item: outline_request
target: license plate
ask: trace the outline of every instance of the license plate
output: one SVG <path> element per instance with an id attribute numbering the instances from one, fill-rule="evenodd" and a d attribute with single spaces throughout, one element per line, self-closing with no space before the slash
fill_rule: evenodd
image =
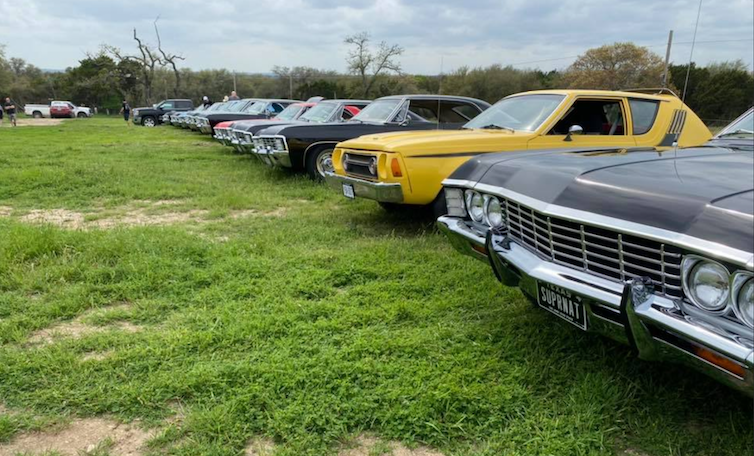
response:
<path id="1" fill-rule="evenodd" d="M 343 184 L 342 188 L 343 190 L 343 195 L 348 198 L 353 199 L 355 199 L 355 195 L 353 186 L 349 184 Z"/>
<path id="2" fill-rule="evenodd" d="M 541 307 L 571 323 L 583 330 L 587 330 L 587 320 L 584 307 L 583 298 L 568 290 L 545 282 L 537 282 L 538 302 Z"/>

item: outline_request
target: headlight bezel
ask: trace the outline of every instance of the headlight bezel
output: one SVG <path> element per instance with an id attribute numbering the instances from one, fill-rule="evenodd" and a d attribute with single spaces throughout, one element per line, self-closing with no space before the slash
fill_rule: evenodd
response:
<path id="1" fill-rule="evenodd" d="M 445 187 L 444 190 L 445 199 L 447 215 L 455 217 L 465 218 L 468 214 L 465 203 L 465 192 L 463 188 L 455 187 Z"/>
<path id="2" fill-rule="evenodd" d="M 468 214 L 472 221 L 479 223 L 484 223 L 484 196 L 479 192 L 475 190 L 471 189 L 467 189 L 464 193 L 464 201 L 466 206 L 466 210 Z M 473 205 L 476 199 L 481 202 L 480 206 L 478 207 L 479 211 L 478 217 L 475 213 Z"/>
<path id="3" fill-rule="evenodd" d="M 740 301 L 741 295 L 745 287 L 750 286 L 754 287 L 754 273 L 746 271 L 738 271 L 731 275 L 730 295 L 731 307 L 736 318 L 748 327 L 754 329 L 754 317 L 752 320 L 748 320 L 740 307 Z"/>
<path id="4" fill-rule="evenodd" d="M 732 275 L 730 271 L 726 266 L 719 262 L 708 258 L 697 255 L 685 255 L 681 264 L 681 280 L 685 298 L 690 303 L 710 315 L 725 315 L 730 311 L 731 305 L 731 279 Z M 725 297 L 722 301 L 722 305 L 718 306 L 709 306 L 705 303 L 701 303 L 695 289 L 692 289 L 691 274 L 696 272 L 701 265 L 710 265 L 716 268 L 719 268 L 726 273 L 724 282 L 726 285 Z"/>
<path id="5" fill-rule="evenodd" d="M 483 208 L 484 220 L 487 225 L 491 228 L 496 229 L 502 229 L 506 227 L 507 223 L 506 214 L 503 209 L 503 205 L 499 198 L 493 195 L 484 194 L 484 201 Z M 497 204 L 498 210 L 499 210 L 500 222 L 499 224 L 493 224 L 490 218 L 490 204 Z"/>

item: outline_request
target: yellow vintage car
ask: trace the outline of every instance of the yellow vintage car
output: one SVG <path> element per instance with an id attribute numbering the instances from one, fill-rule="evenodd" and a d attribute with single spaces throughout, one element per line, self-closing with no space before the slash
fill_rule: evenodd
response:
<path id="1" fill-rule="evenodd" d="M 700 118 L 668 89 L 633 91 L 571 90 L 551 90 L 520 93 L 506 97 L 466 124 L 461 130 L 447 131 L 435 130 L 367 135 L 338 144 L 333 155 L 334 173 L 327 173 L 326 181 L 349 198 L 366 198 L 378 201 L 386 210 L 408 205 L 433 205 L 438 209 L 444 208 L 441 182 L 463 163 L 476 155 L 496 152 L 559 148 L 570 149 L 641 146 L 664 147 L 701 145 L 713 136 Z M 425 109 L 418 113 L 432 122 L 432 113 Z M 407 105 L 401 112 L 414 112 Z"/>

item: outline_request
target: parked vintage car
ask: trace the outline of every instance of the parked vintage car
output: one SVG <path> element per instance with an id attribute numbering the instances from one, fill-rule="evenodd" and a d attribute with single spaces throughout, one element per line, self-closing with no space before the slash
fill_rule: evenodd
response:
<path id="1" fill-rule="evenodd" d="M 193 101 L 189 99 L 167 99 L 150 107 L 141 107 L 133 109 L 133 124 L 149 127 L 154 127 L 162 122 L 162 116 L 167 113 L 172 112 L 189 111 L 193 109 Z"/>
<path id="2" fill-rule="evenodd" d="M 69 101 L 52 101 L 49 105 L 37 104 L 28 104 L 24 106 L 24 111 L 25 115 L 35 118 L 47 118 L 51 117 L 51 109 L 56 110 L 56 116 L 65 117 L 62 112 L 70 110 L 71 112 L 66 116 L 68 117 L 87 118 L 92 116 L 92 112 L 90 108 L 77 106 Z"/>
<path id="3" fill-rule="evenodd" d="M 298 123 L 312 123 L 316 124 L 333 123 L 341 123 L 350 120 L 372 101 L 366 100 L 343 99 L 323 100 L 294 121 L 277 121 L 273 123 L 260 121 L 247 121 L 239 122 L 233 129 L 233 143 L 241 152 L 254 153 L 253 140 L 254 135 L 260 131 L 273 126 L 288 125 Z"/>
<path id="4" fill-rule="evenodd" d="M 333 155 L 334 171 L 326 176 L 327 182 L 348 198 L 360 197 L 375 200 L 388 210 L 405 205 L 432 205 L 436 211 L 444 208 L 440 183 L 463 163 L 478 154 L 544 148 L 610 146 L 670 146 L 677 142 L 683 146 L 702 144 L 711 138 L 710 132 L 700 119 L 672 93 L 645 93 L 590 90 L 552 90 L 520 93 L 505 98 L 457 131 L 410 132 L 364 136 L 339 144 Z"/>
<path id="5" fill-rule="evenodd" d="M 468 161 L 443 182 L 448 215 L 438 218 L 438 225 L 459 251 L 488 263 L 501 283 L 518 287 L 537 305 L 585 331 L 596 332 L 632 346 L 643 359 L 687 364 L 749 395 L 754 395 L 754 157 L 753 115 L 751 111 L 709 143 L 695 148 L 587 148 L 483 155 Z"/>
<path id="6" fill-rule="evenodd" d="M 243 109 L 243 108 L 256 101 L 251 99 L 245 99 L 241 100 L 235 100 L 224 102 L 219 102 L 215 103 L 205 110 L 200 113 L 196 113 L 190 116 L 188 120 L 188 127 L 194 131 L 201 131 L 203 127 L 207 132 L 208 123 L 205 122 L 205 116 L 210 113 L 229 112 L 237 112 Z"/>
<path id="7" fill-rule="evenodd" d="M 239 110 L 233 111 L 212 113 L 200 117 L 201 126 L 200 131 L 205 134 L 213 134 L 214 127 L 221 122 L 230 120 L 259 119 L 269 119 L 282 112 L 290 104 L 302 102 L 297 100 L 277 99 L 249 99 L 249 103 Z"/>
<path id="8" fill-rule="evenodd" d="M 301 102 L 288 105 L 283 111 L 271 118 L 257 119 L 240 119 L 223 121 L 216 124 L 214 128 L 214 133 L 213 137 L 224 145 L 231 147 L 234 136 L 233 130 L 237 125 L 240 129 L 242 125 L 255 124 L 259 124 L 268 126 L 275 125 L 277 120 L 282 123 L 293 121 L 297 119 L 311 108 L 317 104 L 313 102 Z"/>
<path id="9" fill-rule="evenodd" d="M 174 112 L 170 114 L 170 124 L 174 126 L 184 128 L 188 128 L 188 121 L 190 117 L 197 114 L 205 111 L 212 108 L 216 104 L 208 105 L 202 104 L 192 110 L 180 112 Z"/>
<path id="10" fill-rule="evenodd" d="M 332 162 L 332 154 L 336 144 L 345 140 L 368 134 L 414 130 L 457 129 L 489 107 L 488 103 L 473 98 L 441 95 L 400 95 L 380 98 L 369 105 L 350 121 L 345 123 L 305 124 L 286 125 L 268 128 L 259 132 L 253 140 L 256 152 L 264 162 L 271 166 L 280 166 L 306 171 L 312 179 L 323 179 L 327 171 L 333 171 Z"/>

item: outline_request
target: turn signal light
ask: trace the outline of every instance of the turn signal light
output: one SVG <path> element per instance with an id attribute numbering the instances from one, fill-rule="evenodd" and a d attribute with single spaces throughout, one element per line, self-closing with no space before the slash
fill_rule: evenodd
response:
<path id="1" fill-rule="evenodd" d="M 745 377 L 745 371 L 742 366 L 709 350 L 699 347 L 695 347 L 694 350 L 696 355 L 712 364 L 741 378 Z"/>
<path id="2" fill-rule="evenodd" d="M 402 177 L 402 173 L 399 162 L 397 158 L 393 158 L 391 161 L 391 172 L 394 177 Z"/>

